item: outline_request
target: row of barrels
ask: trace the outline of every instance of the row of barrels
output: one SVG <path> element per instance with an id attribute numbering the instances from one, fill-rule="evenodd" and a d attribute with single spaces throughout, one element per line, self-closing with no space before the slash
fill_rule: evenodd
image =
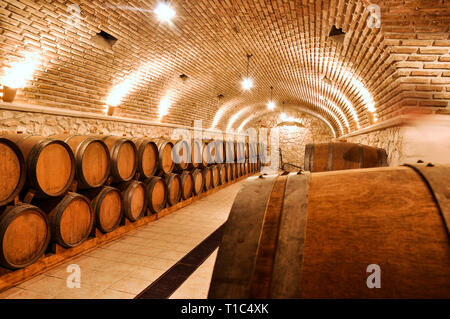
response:
<path id="1" fill-rule="evenodd" d="M 258 168 L 257 163 L 246 163 L 219 164 L 189 171 L 184 171 L 180 174 L 173 173 L 165 174 L 159 171 L 159 176 L 153 176 L 141 181 L 133 179 L 126 182 L 112 183 L 111 185 L 88 189 L 79 189 L 77 193 L 69 192 L 62 196 L 47 198 L 34 198 L 31 203 L 20 203 L 14 206 L 6 206 L 0 207 L 0 265 L 12 269 L 19 269 L 30 265 L 37 261 L 46 251 L 50 241 L 54 242 L 65 248 L 76 247 L 82 243 L 97 229 L 103 233 L 108 233 L 118 228 L 123 222 L 125 218 L 132 223 L 140 219 L 149 212 L 154 214 L 159 212 L 165 208 L 221 185 L 252 172 L 256 172 Z"/>
<path id="2" fill-rule="evenodd" d="M 47 137 L 18 134 L 0 136 L 0 206 L 8 204 L 17 196 L 24 186 L 26 190 L 32 189 L 37 197 L 58 197 L 66 193 L 72 185 L 73 180 L 76 179 L 78 189 L 88 189 L 100 187 L 110 179 L 112 183 L 120 183 L 127 182 L 134 178 L 144 180 L 160 173 L 169 174 L 173 172 L 180 173 L 184 170 L 208 167 L 217 163 L 243 163 L 248 162 L 255 163 L 259 160 L 256 152 L 258 148 L 256 144 L 215 141 L 193 141 L 189 143 L 183 140 L 174 143 L 168 140 L 160 139 L 153 140 L 144 138 L 135 138 L 131 139 L 120 137 L 108 136 L 59 135 Z M 230 156 L 227 160 L 226 154 Z"/>

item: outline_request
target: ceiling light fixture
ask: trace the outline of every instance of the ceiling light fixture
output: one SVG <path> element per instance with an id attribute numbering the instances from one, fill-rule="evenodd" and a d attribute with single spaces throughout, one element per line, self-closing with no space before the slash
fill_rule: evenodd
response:
<path id="1" fill-rule="evenodd" d="M 241 84 L 242 84 L 242 88 L 246 91 L 249 91 L 253 86 L 253 81 L 249 76 L 249 67 L 250 59 L 252 56 L 252 54 L 247 54 L 247 69 L 246 76 L 243 80 Z"/>
<path id="2" fill-rule="evenodd" d="M 156 14 L 159 21 L 164 22 L 170 23 L 173 18 L 175 17 L 176 13 L 174 9 L 167 3 L 165 2 L 159 2 L 156 7 L 154 11 L 155 15 Z"/>
<path id="3" fill-rule="evenodd" d="M 273 100 L 273 86 L 270 87 L 271 91 L 270 100 L 267 105 L 269 110 L 274 110 L 276 106 L 275 102 Z"/>

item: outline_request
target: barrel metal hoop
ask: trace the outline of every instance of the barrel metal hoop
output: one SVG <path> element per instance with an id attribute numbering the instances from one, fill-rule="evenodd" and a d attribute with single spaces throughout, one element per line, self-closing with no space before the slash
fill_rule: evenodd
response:
<path id="1" fill-rule="evenodd" d="M 283 209 L 283 203 L 288 175 L 281 175 L 276 178 L 270 195 L 267 204 L 265 212 L 257 250 L 252 278 L 250 284 L 250 298 L 270 298 L 271 280 L 275 260 L 275 256 L 279 233 L 279 226 L 281 219 L 281 213 Z"/>
<path id="2" fill-rule="evenodd" d="M 424 164 L 404 164 L 403 166 L 412 168 L 425 182 L 437 206 L 443 221 L 447 234 L 450 240 L 450 165 L 444 165 L 428 166 Z"/>

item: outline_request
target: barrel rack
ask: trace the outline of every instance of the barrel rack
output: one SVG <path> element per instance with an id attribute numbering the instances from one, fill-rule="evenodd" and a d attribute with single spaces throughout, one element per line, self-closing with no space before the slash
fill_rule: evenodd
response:
<path id="1" fill-rule="evenodd" d="M 93 230 L 89 238 L 79 246 L 67 249 L 55 243 L 51 243 L 49 251 L 37 261 L 31 265 L 22 269 L 12 270 L 6 268 L 0 267 L 0 292 L 4 291 L 19 284 L 77 257 L 82 254 L 104 245 L 123 236 L 129 232 L 143 226 L 162 218 L 176 211 L 210 195 L 224 188 L 249 177 L 252 174 L 247 174 L 197 195 L 182 201 L 173 206 L 168 207 L 156 214 L 152 214 L 148 208 L 146 215 L 134 222 L 130 222 L 124 216 L 121 226 L 115 230 L 105 234 L 101 232 L 94 226 Z"/>

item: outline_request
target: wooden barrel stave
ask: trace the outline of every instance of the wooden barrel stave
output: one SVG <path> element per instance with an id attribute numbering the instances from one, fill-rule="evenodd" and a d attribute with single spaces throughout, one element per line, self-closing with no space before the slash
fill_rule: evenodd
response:
<path id="1" fill-rule="evenodd" d="M 137 164 L 137 170 L 139 174 L 141 179 L 146 179 L 154 176 L 158 168 L 158 163 L 159 159 L 158 148 L 154 142 L 147 138 L 133 138 L 132 141 L 136 146 L 137 150 L 137 156 L 138 160 Z"/>
<path id="2" fill-rule="evenodd" d="M 155 176 L 143 181 L 146 186 L 147 199 L 148 207 L 153 214 L 158 213 L 166 207 L 167 199 L 167 187 L 165 179 Z"/>
<path id="3" fill-rule="evenodd" d="M 167 204 L 170 206 L 176 205 L 180 200 L 182 191 L 181 190 L 181 180 L 179 175 L 177 174 L 171 173 L 165 177 L 168 192 L 167 195 Z"/>
<path id="4" fill-rule="evenodd" d="M 72 149 L 75 159 L 76 169 L 77 188 L 84 189 L 100 187 L 107 181 L 110 173 L 110 153 L 105 143 L 100 139 L 89 136 L 60 134 L 51 137 L 63 141 Z"/>
<path id="5" fill-rule="evenodd" d="M 0 208 L 0 264 L 4 267 L 11 269 L 18 269 L 26 267 L 37 261 L 45 252 L 49 243 L 51 236 L 50 226 L 46 214 L 41 210 L 33 205 L 25 204 L 19 204 L 19 205 Z"/>
<path id="6" fill-rule="evenodd" d="M 408 167 L 394 168 L 377 168 L 298 175 L 280 176 L 251 177 L 236 198 L 226 227 L 216 263 L 209 295 L 210 298 L 450 298 L 450 256 L 449 233 L 432 193 L 419 175 Z M 372 263 L 381 267 L 381 289 L 369 289 L 366 282 L 370 274 L 366 269 Z M 266 208 L 280 207 L 281 216 L 275 219 Z M 271 236 L 276 239 L 273 245 L 259 246 L 264 241 Z M 282 178 L 286 179 L 285 186 L 275 186 Z M 265 221 L 275 220 L 270 231 Z M 450 166 L 447 166 L 445 175 L 450 177 Z M 272 256 L 268 263 L 264 256 Z M 261 232 L 266 228 L 266 236 Z M 260 262 L 262 267 L 256 267 Z"/>
<path id="7" fill-rule="evenodd" d="M 204 185 L 204 179 L 202 171 L 200 169 L 196 169 L 191 172 L 191 174 L 194 186 L 193 189 L 193 194 L 195 195 L 199 195 L 203 190 L 205 186 Z"/>
<path id="8" fill-rule="evenodd" d="M 202 173 L 204 184 L 203 182 L 204 190 L 206 191 L 210 190 L 212 187 L 212 173 L 210 169 L 206 167 L 202 169 Z"/>
<path id="9" fill-rule="evenodd" d="M 103 233 L 108 233 L 118 228 L 122 220 L 124 212 L 122 197 L 120 191 L 116 188 L 109 186 L 105 186 L 100 188 L 83 191 L 81 193 L 85 196 L 90 199 L 94 214 L 94 225 Z"/>
<path id="10" fill-rule="evenodd" d="M 8 136 L 0 136 L 0 206 L 6 205 L 14 200 L 18 195 L 24 186 L 26 179 L 26 168 L 24 159 L 22 153 L 15 143 L 8 139 Z"/>
<path id="11" fill-rule="evenodd" d="M 128 182 L 115 185 L 115 187 L 121 191 L 124 214 L 126 218 L 132 222 L 134 222 L 138 220 L 144 216 L 147 208 L 147 200 L 146 187 L 144 183 L 134 180 Z"/>
<path id="12" fill-rule="evenodd" d="M 175 164 L 172 157 L 173 155 L 173 150 L 174 146 L 173 143 L 165 139 L 160 138 L 162 139 L 157 139 L 154 141 L 158 147 L 159 161 L 158 169 L 164 173 L 165 174 L 170 174 L 173 170 L 175 166 Z"/>
<path id="13" fill-rule="evenodd" d="M 130 181 L 132 179 L 133 179 L 136 173 L 138 160 L 137 153 L 136 145 L 130 140 L 126 138 L 114 136 L 107 136 L 103 137 L 103 141 L 107 146 L 110 152 L 111 164 L 111 169 L 110 171 L 113 181 L 118 183 Z"/>
<path id="14" fill-rule="evenodd" d="M 181 183 L 181 188 L 182 190 L 181 197 L 184 201 L 192 197 L 194 185 L 192 175 L 187 171 L 182 171 L 184 172 L 180 175 Z"/>

